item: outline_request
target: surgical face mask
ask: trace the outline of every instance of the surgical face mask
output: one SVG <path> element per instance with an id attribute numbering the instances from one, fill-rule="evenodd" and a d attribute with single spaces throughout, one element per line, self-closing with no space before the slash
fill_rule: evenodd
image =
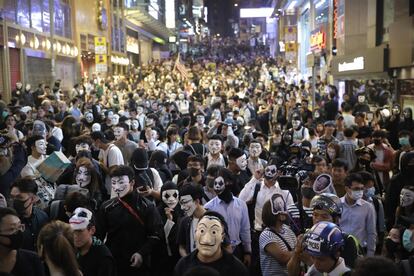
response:
<path id="1" fill-rule="evenodd" d="M 36 150 L 39 154 L 46 155 L 47 144 L 46 140 L 40 139 L 42 140 L 38 140 L 35 142 L 35 146 Z"/>
<path id="2" fill-rule="evenodd" d="M 403 207 L 407 207 L 413 204 L 414 202 L 414 191 L 407 189 L 403 188 L 401 191 L 400 196 L 400 206 Z"/>
<path id="3" fill-rule="evenodd" d="M 116 139 L 116 140 L 120 140 L 123 136 L 124 132 L 124 128 L 118 127 L 117 126 L 114 130 L 114 135 Z"/>
<path id="4" fill-rule="evenodd" d="M 178 200 L 179 194 L 178 190 L 173 189 L 169 189 L 162 192 L 162 199 L 163 201 L 169 208 L 174 209 L 178 203 Z"/>
<path id="5" fill-rule="evenodd" d="M 208 148 L 210 153 L 214 155 L 220 153 L 222 146 L 222 144 L 220 140 L 210 140 L 208 144 Z"/>
<path id="6" fill-rule="evenodd" d="M 218 177 L 214 180 L 214 183 L 213 188 L 216 193 L 216 194 L 220 195 L 225 189 L 225 182 L 223 178 L 223 177 L 220 176 Z"/>
<path id="7" fill-rule="evenodd" d="M 236 163 L 240 170 L 244 171 L 245 169 L 246 171 L 247 165 L 247 159 L 245 154 L 243 154 L 243 155 L 239 157 L 236 159 Z"/>
<path id="8" fill-rule="evenodd" d="M 249 152 L 250 156 L 255 157 L 253 158 L 258 158 L 262 152 L 262 148 L 260 143 L 251 143 L 249 146 Z"/>
<path id="9" fill-rule="evenodd" d="M 102 131 L 101 130 L 101 125 L 99 123 L 95 123 L 93 124 L 91 130 L 92 128 L 92 132 Z"/>
<path id="10" fill-rule="evenodd" d="M 81 151 L 88 151 L 88 152 L 90 151 L 90 147 L 89 144 L 85 143 L 80 143 L 82 144 L 76 144 L 75 149 L 76 149 L 76 153 L 79 153 Z"/>
<path id="11" fill-rule="evenodd" d="M 358 191 L 355 191 L 351 190 L 351 192 L 350 197 L 354 200 L 356 201 L 362 198 L 363 196 L 363 192 L 362 190 Z"/>
<path id="12" fill-rule="evenodd" d="M 91 183 L 91 175 L 87 168 L 85 166 L 81 166 L 80 168 L 79 166 L 76 176 L 76 183 L 82 188 L 86 187 L 87 186 Z"/>
<path id="13" fill-rule="evenodd" d="M 410 146 L 410 142 L 408 137 L 400 137 L 399 140 L 399 144 L 402 146 Z"/>
<path id="14" fill-rule="evenodd" d="M 301 121 L 299 120 L 293 120 L 292 122 L 292 126 L 294 129 L 298 129 L 300 127 L 301 123 Z"/>
<path id="15" fill-rule="evenodd" d="M 132 130 L 137 130 L 139 126 L 139 124 L 137 120 L 132 120 L 131 125 Z"/>
<path id="16" fill-rule="evenodd" d="M 86 113 L 85 118 L 87 122 L 88 123 L 92 123 L 94 120 L 93 114 L 91 113 Z"/>
<path id="17" fill-rule="evenodd" d="M 414 247 L 414 245 L 411 239 L 413 234 L 411 230 L 407 229 L 405 229 L 403 234 L 402 241 L 403 247 L 409 252 L 413 251 Z"/>
<path id="18" fill-rule="evenodd" d="M 131 184 L 128 176 L 124 175 L 126 176 L 116 176 L 111 178 L 111 187 L 114 194 L 121 198 L 127 195 L 131 190 Z"/>
<path id="19" fill-rule="evenodd" d="M 180 197 L 180 202 L 181 208 L 186 216 L 192 216 L 196 208 L 196 206 L 195 202 L 191 196 L 192 195 L 185 195 Z"/>
<path id="20" fill-rule="evenodd" d="M 367 198 L 371 198 L 375 196 L 375 187 L 371 187 L 365 190 L 365 195 Z"/>

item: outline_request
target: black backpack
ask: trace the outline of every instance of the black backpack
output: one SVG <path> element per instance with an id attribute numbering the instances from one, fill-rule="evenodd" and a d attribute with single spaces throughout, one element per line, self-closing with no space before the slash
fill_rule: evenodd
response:
<path id="1" fill-rule="evenodd" d="M 67 195 L 74 192 L 78 192 L 84 195 L 88 198 L 89 198 L 89 190 L 84 188 L 82 188 L 77 185 L 71 185 L 63 184 L 58 186 L 55 192 L 54 198 L 51 202 L 49 208 L 50 206 L 50 209 L 49 216 L 51 220 L 53 220 L 57 218 L 59 213 L 59 209 L 61 204 L 65 199 Z"/>

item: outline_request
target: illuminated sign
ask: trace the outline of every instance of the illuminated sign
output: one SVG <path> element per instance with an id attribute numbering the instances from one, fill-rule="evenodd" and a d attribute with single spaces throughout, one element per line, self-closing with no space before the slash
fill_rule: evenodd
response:
<path id="1" fill-rule="evenodd" d="M 104 37 L 95 37 L 94 40 L 94 46 L 95 54 L 100 55 L 106 55 L 107 51 L 106 42 L 106 38 Z"/>
<path id="2" fill-rule="evenodd" d="M 338 25 L 337 27 L 338 21 L 338 0 L 334 0 L 334 4 L 333 17 L 333 38 L 336 39 L 337 39 L 338 33 Z"/>
<path id="3" fill-rule="evenodd" d="M 316 31 L 318 32 L 312 32 L 310 39 L 310 47 L 312 51 L 316 50 L 319 51 L 325 48 L 326 46 L 326 36 L 325 32 L 321 31 Z"/>
<path id="4" fill-rule="evenodd" d="M 363 70 L 364 68 L 364 57 L 355 57 L 352 62 L 346 63 L 348 62 L 339 63 L 338 66 L 338 72 L 352 71 L 357 70 Z"/>
<path id="5" fill-rule="evenodd" d="M 165 11 L 166 27 L 169 28 L 173 29 L 176 27 L 175 11 L 175 1 L 165 1 Z"/>
<path id="6" fill-rule="evenodd" d="M 170 36 L 169 39 L 169 43 L 176 43 L 177 39 L 177 37 L 175 36 Z"/>
<path id="7" fill-rule="evenodd" d="M 240 9 L 240 18 L 259 18 L 264 17 L 266 18 L 271 17 L 272 14 L 274 10 L 273 8 L 247 8 L 243 9 Z"/>
<path id="8" fill-rule="evenodd" d="M 139 54 L 139 48 L 138 39 L 130 36 L 127 36 L 126 39 L 126 47 L 127 51 L 132 53 Z"/>

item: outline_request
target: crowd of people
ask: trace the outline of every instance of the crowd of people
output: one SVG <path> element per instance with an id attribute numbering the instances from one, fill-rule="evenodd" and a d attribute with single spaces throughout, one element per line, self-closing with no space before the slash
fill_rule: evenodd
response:
<path id="1" fill-rule="evenodd" d="M 394 102 L 389 92 L 376 82 L 357 83 L 358 88 L 340 95 L 334 85 L 328 85 L 321 77 L 297 81 L 288 77 L 286 61 L 267 57 L 265 47 L 252 47 L 229 40 L 216 40 L 200 48 L 196 55 L 153 62 L 141 68 L 133 68 L 127 76 L 102 78 L 96 76 L 75 85 L 71 91 L 62 91 L 58 80 L 52 88 L 41 83 L 35 91 L 30 84 L 17 83 L 9 105 L 0 102 L 0 275 L 85 275 L 155 275 L 249 275 L 254 276 L 291 275 L 414 275 L 414 143 L 412 110 Z M 66 158 L 70 161 L 64 170 L 52 170 L 53 177 L 41 169 L 52 156 L 57 164 Z M 313 81 L 316 87 L 314 104 L 311 89 Z"/>

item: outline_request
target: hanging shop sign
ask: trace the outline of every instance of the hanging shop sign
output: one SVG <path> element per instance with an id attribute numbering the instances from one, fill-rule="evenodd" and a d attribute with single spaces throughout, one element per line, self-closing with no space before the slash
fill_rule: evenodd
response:
<path id="1" fill-rule="evenodd" d="M 94 38 L 95 54 L 98 55 L 105 55 L 107 54 L 106 39 L 105 37 L 96 37 Z"/>
<path id="2" fill-rule="evenodd" d="M 107 56 L 105 55 L 97 55 L 95 56 L 96 72 L 107 72 Z"/>
<path id="3" fill-rule="evenodd" d="M 311 32 L 310 41 L 310 45 L 311 51 L 321 51 L 321 50 L 326 48 L 326 34 L 324 31 L 319 30 Z"/>
<path id="4" fill-rule="evenodd" d="M 135 54 L 139 54 L 139 48 L 138 39 L 130 36 L 127 36 L 126 39 L 126 47 L 127 51 Z"/>
<path id="5" fill-rule="evenodd" d="M 338 63 L 338 72 L 352 71 L 357 70 L 363 70 L 364 68 L 364 57 L 356 57 L 350 62 L 346 62 Z"/>

